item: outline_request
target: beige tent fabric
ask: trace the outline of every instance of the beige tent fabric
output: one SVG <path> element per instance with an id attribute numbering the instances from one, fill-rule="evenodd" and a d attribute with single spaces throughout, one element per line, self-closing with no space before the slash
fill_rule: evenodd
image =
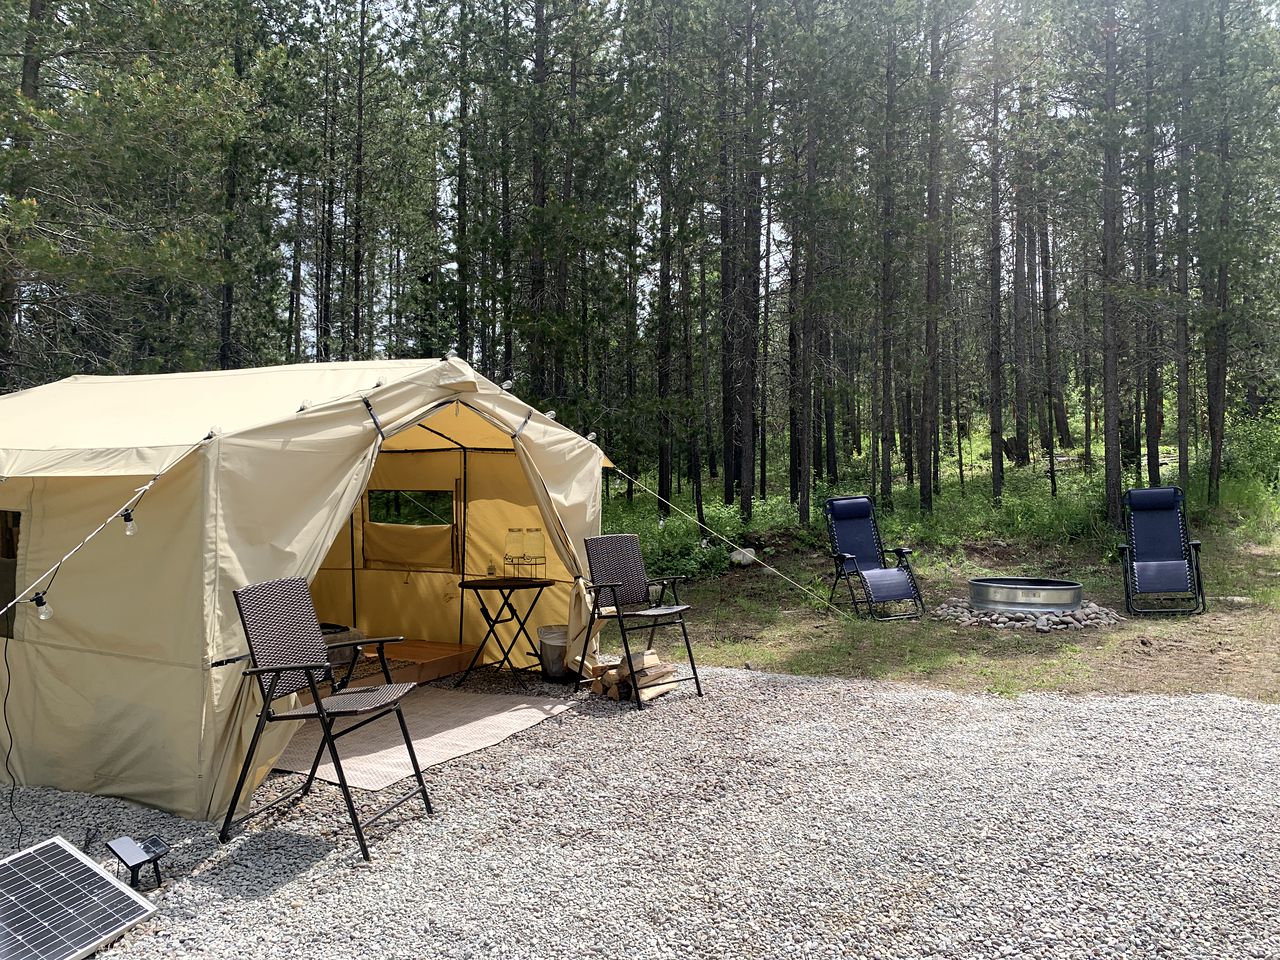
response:
<path id="1" fill-rule="evenodd" d="M 48 595 L 55 619 L 39 622 L 32 604 L 20 604 L 10 651 L 14 765 L 22 782 L 128 797 L 190 817 L 216 819 L 225 810 L 258 711 L 257 692 L 243 677 L 244 640 L 231 591 L 247 583 L 294 574 L 312 579 L 320 613 L 346 623 L 350 611 L 351 548 L 359 553 L 357 599 L 374 632 L 458 639 L 458 570 L 435 571 L 364 568 L 361 506 L 365 489 L 380 471 L 397 482 L 458 472 L 440 467 L 454 441 L 492 451 L 467 455 L 470 504 L 465 549 L 467 574 L 483 574 L 510 526 L 541 527 L 547 535 L 548 573 L 559 582 L 541 601 L 533 625 L 559 621 L 585 633 L 574 578 L 585 570 L 582 539 L 600 531 L 600 449 L 496 386 L 456 359 L 296 365 L 243 371 L 134 377 L 78 377 L 0 398 L 0 508 L 22 512 L 17 582 L 26 587 L 154 477 L 161 475 L 135 511 L 140 533 L 128 539 L 113 524 L 61 568 Z M 267 773 L 295 725 L 277 724 L 258 752 L 254 783 Z M 464 639 L 475 636 L 477 616 L 464 616 Z M 418 427 L 425 419 L 440 435 Z"/>

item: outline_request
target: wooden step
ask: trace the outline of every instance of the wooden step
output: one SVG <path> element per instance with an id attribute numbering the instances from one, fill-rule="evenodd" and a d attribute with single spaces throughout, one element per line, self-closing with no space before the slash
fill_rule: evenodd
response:
<path id="1" fill-rule="evenodd" d="M 425 683 L 464 670 L 477 650 L 474 645 L 462 645 L 455 642 L 443 642 L 422 640 L 410 638 L 400 643 L 388 645 L 386 651 L 388 659 L 394 661 L 412 661 L 393 668 L 392 675 L 397 682 Z M 376 657 L 376 649 L 366 648 L 366 656 Z"/>

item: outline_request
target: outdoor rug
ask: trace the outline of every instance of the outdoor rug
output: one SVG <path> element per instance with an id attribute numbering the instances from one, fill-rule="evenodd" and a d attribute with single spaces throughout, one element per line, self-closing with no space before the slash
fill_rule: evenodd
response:
<path id="1" fill-rule="evenodd" d="M 401 703 L 419 762 L 423 769 L 494 745 L 519 732 L 570 709 L 571 704 L 555 698 L 472 693 L 426 686 L 414 690 Z M 368 790 L 380 790 L 413 774 L 400 729 L 394 715 L 390 715 L 338 740 L 338 750 L 349 786 Z M 319 721 L 310 720 L 297 732 L 275 765 L 279 769 L 306 774 L 321 742 Z M 337 780 L 327 749 L 316 776 L 334 784 Z M 338 730 L 354 720 L 339 720 Z"/>

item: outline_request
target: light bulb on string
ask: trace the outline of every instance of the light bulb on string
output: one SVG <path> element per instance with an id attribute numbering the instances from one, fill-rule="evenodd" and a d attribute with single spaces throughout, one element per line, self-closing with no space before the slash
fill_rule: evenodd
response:
<path id="1" fill-rule="evenodd" d="M 509 391 L 513 388 L 514 384 L 513 380 L 507 380 L 502 382 L 500 386 L 503 391 Z"/>
<path id="2" fill-rule="evenodd" d="M 47 621 L 53 619 L 53 609 L 46 599 L 43 591 L 35 595 L 32 600 L 36 607 L 38 612 L 38 619 L 42 621 Z"/>
<path id="3" fill-rule="evenodd" d="M 592 432 L 587 435 L 586 439 L 590 442 L 595 442 L 597 438 L 597 434 L 594 432 Z"/>
<path id="4" fill-rule="evenodd" d="M 137 524 L 134 518 L 132 509 L 126 508 L 120 515 L 124 523 L 124 535 L 130 537 L 137 535 Z"/>
<path id="5" fill-rule="evenodd" d="M 556 410 L 549 410 L 545 412 L 545 416 L 550 420 L 554 421 L 556 418 Z"/>

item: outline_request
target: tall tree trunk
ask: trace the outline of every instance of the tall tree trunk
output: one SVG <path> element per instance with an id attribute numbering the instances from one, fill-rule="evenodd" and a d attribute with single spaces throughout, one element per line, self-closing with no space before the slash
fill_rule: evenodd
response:
<path id="1" fill-rule="evenodd" d="M 532 234 L 529 253 L 531 332 L 530 363 L 534 393 L 537 399 L 544 399 L 550 395 L 546 349 L 547 326 L 546 311 L 546 277 L 547 193 L 545 152 L 547 140 L 547 128 L 549 73 L 547 58 L 548 45 L 545 0 L 533 0 L 534 40 L 531 78 L 534 92 L 530 121 L 532 133 L 530 148 L 531 205 Z"/>
<path id="2" fill-rule="evenodd" d="M 893 165 L 898 159 L 895 155 L 895 137 L 897 80 L 896 75 L 897 44 L 893 26 L 889 24 L 884 77 L 884 148 L 880 186 L 881 224 L 879 307 L 881 416 L 879 505 L 884 510 L 892 510 L 892 463 L 894 432 L 893 415 L 893 327 L 896 293 L 893 268 L 895 199 L 892 173 Z"/>
<path id="3" fill-rule="evenodd" d="M 464 361 L 472 362 L 472 329 L 470 295 L 471 279 L 471 252 L 468 240 L 470 185 L 469 181 L 470 131 L 470 49 L 471 15 L 470 0 L 460 0 L 458 19 L 458 84 L 459 92 L 457 124 L 456 207 L 455 247 L 458 281 L 456 331 L 455 338 L 457 352 Z M 362 19 L 365 0 L 361 0 Z"/>
<path id="4" fill-rule="evenodd" d="M 575 35 L 570 51 L 565 113 L 565 138 L 561 188 L 559 200 L 560 211 L 556 215 L 556 242 L 557 250 L 554 274 L 554 316 L 552 330 L 557 331 L 568 326 L 571 315 L 569 298 L 571 250 L 567 235 L 571 204 L 575 195 L 576 160 L 578 117 L 578 82 L 580 66 L 578 43 Z M 565 339 L 561 334 L 552 332 L 552 374 L 553 392 L 558 399 L 566 394 L 564 367 Z M 569 6 L 571 20 L 577 18 L 578 0 L 572 0 Z M 668 277 L 671 265 L 668 258 Z"/>
<path id="5" fill-rule="evenodd" d="M 941 43 L 941 13 L 936 0 L 930 8 L 929 45 L 928 132 L 926 190 L 925 360 L 921 400 L 921 420 L 918 432 L 919 496 L 921 511 L 932 512 L 935 473 L 934 439 L 938 431 L 938 398 L 940 362 L 938 336 L 938 326 L 941 309 L 941 258 L 942 234 L 940 191 L 941 165 L 941 123 L 944 91 L 942 86 L 943 54 Z"/>
<path id="6" fill-rule="evenodd" d="M 700 205 L 699 210 L 699 236 L 702 240 L 699 245 L 698 256 L 698 296 L 699 330 L 701 353 L 701 365 L 703 428 L 707 449 L 708 469 L 709 476 L 713 479 L 717 477 L 717 466 L 712 398 L 710 385 L 711 357 L 709 341 L 708 304 L 706 279 L 705 214 Z"/>
<path id="7" fill-rule="evenodd" d="M 746 115 L 743 127 L 743 214 L 742 223 L 740 301 L 741 326 L 738 341 L 741 357 L 739 362 L 740 378 L 737 401 L 741 448 L 739 511 L 744 521 L 752 517 L 755 482 L 756 401 L 758 388 L 762 205 L 761 197 L 764 129 L 764 83 L 757 23 L 758 12 L 755 0 L 746 0 L 744 95 L 746 99 Z"/>
<path id="8" fill-rule="evenodd" d="M 1154 291 L 1157 279 L 1156 130 L 1153 103 L 1155 92 L 1154 51 L 1155 12 L 1152 0 L 1146 0 L 1144 12 L 1144 123 L 1142 203 L 1144 224 L 1144 281 L 1148 290 Z M 1160 446 L 1163 420 L 1162 347 L 1161 341 L 1162 325 L 1160 317 L 1154 315 L 1147 321 L 1145 386 L 1146 455 L 1148 485 L 1161 486 Z"/>
<path id="9" fill-rule="evenodd" d="M 1028 267 L 1030 234 L 1028 220 L 1027 190 L 1025 182 L 1027 170 L 1025 147 L 1018 145 L 1013 154 L 1014 166 L 1011 175 L 1014 181 L 1013 228 L 1014 255 L 1012 301 L 1012 332 L 1014 388 L 1014 458 L 1017 465 L 1026 466 L 1030 461 L 1030 403 L 1028 382 L 1031 365 L 1030 334 L 1028 319 Z M 1026 136 L 1025 111 L 1026 89 L 1022 88 L 1019 95 L 1016 123 L 1021 136 Z"/>
<path id="10" fill-rule="evenodd" d="M 1180 33 L 1184 39 L 1180 53 L 1182 63 L 1175 137 L 1176 143 L 1177 216 L 1176 221 L 1176 270 L 1177 300 L 1175 312 L 1175 327 L 1177 430 L 1179 484 L 1185 492 L 1190 486 L 1189 451 L 1191 412 L 1190 335 L 1189 327 L 1190 299 L 1189 273 L 1190 267 L 1190 195 L 1191 164 L 1190 125 L 1192 61 L 1187 47 L 1190 30 L 1189 3 L 1183 3 Z"/>
<path id="11" fill-rule="evenodd" d="M 1064 447 L 1070 447 L 1073 443 L 1065 401 L 1059 349 L 1058 309 L 1056 281 L 1052 264 L 1052 248 L 1050 240 L 1048 203 L 1042 191 L 1038 197 L 1038 225 L 1040 256 L 1041 286 L 1045 348 L 1046 386 L 1049 396 L 1050 416 L 1056 430 L 1058 442 Z"/>
<path id="12" fill-rule="evenodd" d="M 671 414 L 672 292 L 672 185 L 674 156 L 671 80 L 673 49 L 673 15 L 668 7 L 664 27 L 664 58 L 661 80 L 658 157 L 659 219 L 658 248 L 659 261 L 656 360 L 657 399 L 659 418 L 658 453 L 658 480 L 659 512 L 664 518 L 670 514 L 669 502 L 672 496 L 673 450 L 673 426 Z"/>
<path id="13" fill-rule="evenodd" d="M 353 356 L 357 359 L 363 358 L 364 256 L 364 184 L 365 86 L 367 51 L 367 0 L 359 0 L 356 95 L 356 126 L 354 138 L 354 199 L 352 215 L 353 233 L 353 264 L 352 333 Z M 465 201 L 460 201 L 460 221 L 465 217 Z"/>
<path id="14" fill-rule="evenodd" d="M 14 248 L 20 236 L 9 226 L 0 233 L 0 393 L 13 389 L 16 383 L 14 367 L 16 356 L 15 342 L 20 311 L 20 281 Z M 43 62 L 40 41 L 46 15 L 56 12 L 56 4 L 47 9 L 45 0 L 29 0 L 22 50 L 20 93 L 26 109 L 33 110 L 40 105 L 40 75 Z M 27 118 L 18 120 L 11 142 L 10 173 L 8 191 L 12 202 L 16 204 L 25 200 L 28 194 L 27 170 L 30 148 Z"/>
<path id="15" fill-rule="evenodd" d="M 222 273 L 219 320 L 218 354 L 219 368 L 223 370 L 231 369 L 235 364 L 233 336 L 233 322 L 235 298 L 234 261 L 235 227 L 237 216 L 241 142 L 238 136 L 233 139 L 229 149 L 224 175 L 224 217 L 220 247 L 220 257 Z M 233 40 L 233 69 L 238 80 L 243 78 L 245 69 L 243 31 L 246 27 L 240 22 L 241 8 L 238 3 L 231 8 Z"/>
<path id="16" fill-rule="evenodd" d="M 723 497 L 725 505 L 734 504 L 740 470 L 740 424 L 735 403 L 736 386 L 740 380 L 737 311 L 737 285 L 735 249 L 736 232 L 734 228 L 736 214 L 734 202 L 735 180 L 730 148 L 731 135 L 729 113 L 728 67 L 722 63 L 718 74 L 719 180 L 720 291 Z"/>
<path id="17" fill-rule="evenodd" d="M 321 206 L 321 224 L 318 239 L 320 249 L 316 258 L 318 265 L 315 316 L 316 332 L 315 359 L 321 362 L 331 360 L 333 252 L 336 192 L 334 173 L 336 166 L 336 140 L 335 121 L 336 81 L 333 76 L 331 52 L 326 48 L 324 63 L 324 103 L 322 129 L 323 172 Z"/>
<path id="18" fill-rule="evenodd" d="M 809 526 L 811 515 L 811 470 L 814 441 L 812 408 L 813 356 L 816 325 L 818 276 L 816 211 L 811 208 L 806 211 L 803 291 L 802 298 L 802 320 L 800 333 L 799 408 L 797 412 L 800 432 L 800 442 L 796 457 L 798 466 L 797 495 L 799 520 L 803 526 Z M 817 156 L 816 104 L 811 101 L 806 106 L 807 115 L 805 146 L 805 197 L 812 198 L 816 191 L 818 177 Z"/>
<path id="19" fill-rule="evenodd" d="M 772 252 L 773 205 L 772 200 L 773 142 L 771 138 L 768 149 L 767 167 L 770 172 L 770 188 L 765 193 L 762 326 L 761 346 L 762 352 L 760 368 L 758 449 L 759 467 L 758 497 L 763 501 L 767 495 L 768 441 L 768 397 L 771 378 L 770 361 L 771 332 Z M 774 107 L 773 84 L 771 80 L 770 87 L 770 116 Z"/>
<path id="20" fill-rule="evenodd" d="M 989 176 L 990 198 L 988 252 L 989 320 L 987 359 L 989 432 L 993 502 L 998 504 L 1002 498 L 1004 480 L 1003 417 L 1004 398 L 1002 345 L 1001 274 L 1000 134 L 1001 80 L 997 70 L 991 88 L 991 110 L 988 143 L 990 166 Z M 998 47 L 993 53 L 993 69 L 999 65 Z"/>
<path id="21" fill-rule="evenodd" d="M 302 257 L 301 250 L 303 227 L 303 181 L 300 173 L 295 178 L 293 205 L 294 210 L 288 310 L 289 336 L 289 357 L 295 362 L 302 362 L 302 311 L 301 307 L 302 285 Z"/>
<path id="22" fill-rule="evenodd" d="M 1220 495 L 1228 371 L 1229 273 L 1228 235 L 1230 230 L 1231 172 L 1229 105 L 1223 101 L 1220 110 L 1221 117 L 1216 151 L 1220 192 L 1217 221 L 1216 266 L 1213 282 L 1213 312 L 1210 325 L 1205 336 L 1206 382 L 1206 402 L 1210 447 L 1207 499 L 1210 505 L 1219 505 Z M 1227 71 L 1226 0 L 1218 0 L 1217 9 L 1218 79 L 1224 98 Z"/>
<path id="23" fill-rule="evenodd" d="M 1084 259 L 1082 272 L 1081 325 L 1084 341 L 1080 354 L 1080 363 L 1082 370 L 1082 395 L 1084 411 L 1083 424 L 1083 446 L 1082 463 L 1086 471 L 1092 470 L 1094 466 L 1093 447 L 1095 414 L 1093 390 L 1094 386 L 1094 373 L 1092 361 L 1093 351 L 1090 345 L 1092 333 L 1089 309 L 1090 301 L 1087 279 L 1088 275 L 1088 262 Z"/>
<path id="24" fill-rule="evenodd" d="M 1105 0 L 1103 26 L 1105 41 L 1105 74 L 1103 128 L 1104 165 L 1102 183 L 1103 202 L 1102 299 L 1103 326 L 1102 351 L 1105 503 L 1107 520 L 1117 527 L 1121 520 L 1121 492 L 1122 474 L 1120 426 L 1120 391 L 1117 362 L 1119 346 L 1116 289 L 1121 271 L 1120 224 L 1120 145 L 1116 106 L 1118 79 L 1117 28 L 1114 0 Z"/>
<path id="25" fill-rule="evenodd" d="M 801 282 L 801 255 L 797 242 L 797 238 L 793 236 L 791 241 L 788 271 L 788 354 L 789 360 L 787 376 L 788 400 L 788 470 L 790 502 L 798 504 L 801 478 L 801 432 L 800 421 L 802 404 L 798 363 L 802 355 L 802 327 L 800 286 Z"/>

